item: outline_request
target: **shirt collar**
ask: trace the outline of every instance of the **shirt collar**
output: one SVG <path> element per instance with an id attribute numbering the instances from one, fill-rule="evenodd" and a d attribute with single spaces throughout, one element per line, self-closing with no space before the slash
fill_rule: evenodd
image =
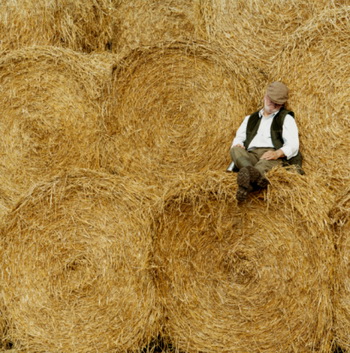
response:
<path id="1" fill-rule="evenodd" d="M 273 118 L 279 113 L 280 109 L 279 110 L 273 113 L 266 118 Z M 262 118 L 263 116 L 263 107 L 259 112 L 259 118 Z"/>

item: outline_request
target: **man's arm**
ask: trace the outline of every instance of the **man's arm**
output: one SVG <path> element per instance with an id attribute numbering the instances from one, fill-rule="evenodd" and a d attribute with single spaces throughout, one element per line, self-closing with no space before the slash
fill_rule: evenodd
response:
<path id="1" fill-rule="evenodd" d="M 273 150 L 265 152 L 261 157 L 260 159 L 271 160 L 277 160 L 277 159 L 285 157 L 285 155 L 282 149 L 280 149 L 273 151 Z"/>
<path id="2" fill-rule="evenodd" d="M 280 158 L 287 157 L 288 160 L 298 154 L 299 146 L 299 142 L 298 129 L 295 120 L 292 116 L 288 114 L 285 118 L 284 122 L 283 127 L 282 137 L 284 142 L 283 146 L 278 150 L 274 151 L 268 151 L 262 155 L 261 159 L 270 160 L 276 160 Z"/>
<path id="3" fill-rule="evenodd" d="M 231 145 L 231 148 L 236 146 L 244 148 L 244 142 L 246 139 L 246 131 L 247 125 L 250 115 L 246 116 L 238 129 Z"/>

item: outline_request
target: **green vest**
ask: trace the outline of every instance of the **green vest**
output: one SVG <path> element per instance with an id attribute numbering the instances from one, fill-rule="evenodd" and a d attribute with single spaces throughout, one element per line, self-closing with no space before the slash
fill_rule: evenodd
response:
<path id="1" fill-rule="evenodd" d="M 294 112 L 282 108 L 275 116 L 271 125 L 271 138 L 273 145 L 276 150 L 280 149 L 283 145 L 283 140 L 282 136 L 284 119 L 287 114 L 291 115 L 294 119 Z M 250 116 L 247 124 L 246 135 L 246 139 L 244 143 L 246 150 L 253 139 L 257 133 L 261 120 L 259 116 L 259 110 Z M 304 171 L 302 169 L 302 156 L 299 150 L 296 156 L 289 159 L 283 158 L 283 162 L 284 166 L 295 165 L 297 169 L 300 174 L 304 174 Z"/>

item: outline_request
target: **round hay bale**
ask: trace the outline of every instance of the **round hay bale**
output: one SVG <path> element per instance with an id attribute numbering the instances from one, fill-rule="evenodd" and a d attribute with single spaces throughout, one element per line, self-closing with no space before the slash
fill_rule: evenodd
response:
<path id="1" fill-rule="evenodd" d="M 350 48 L 350 29 L 349 25 L 350 17 L 350 6 L 345 6 L 335 9 L 327 9 L 315 16 L 294 32 L 285 48 L 283 54 L 278 56 L 270 68 L 270 76 L 274 79 L 283 78 L 285 82 L 290 88 L 292 93 L 289 102 L 297 117 L 305 160 L 305 172 L 316 172 L 323 176 L 324 180 L 336 194 L 347 185 L 350 168 L 348 154 L 348 147 L 350 143 L 350 128 L 348 114 L 350 107 L 349 95 L 350 91 L 350 63 L 347 58 Z"/>
<path id="2" fill-rule="evenodd" d="M 114 19 L 114 24 L 112 44 L 112 51 L 120 53 L 121 51 L 125 55 L 130 51 L 136 49 L 140 46 L 153 46 L 157 43 L 167 41 L 176 41 L 186 39 L 196 39 L 200 38 L 203 31 L 200 9 L 200 1 L 196 0 L 191 1 L 183 0 L 164 0 L 160 1 L 154 0 L 149 0 L 146 2 L 143 0 L 136 0 L 130 1 L 126 0 L 122 0 L 116 8 Z"/>
<path id="3" fill-rule="evenodd" d="M 109 108 L 105 121 L 110 139 L 110 143 L 106 143 L 103 154 L 104 164 L 110 170 L 116 170 L 120 173 L 127 173 L 154 182 L 175 174 L 179 171 L 189 172 L 202 170 L 217 169 L 225 170 L 229 162 L 229 150 L 235 131 L 245 115 L 255 107 L 261 98 L 261 87 L 265 84 L 263 74 L 242 62 L 240 58 L 231 56 L 213 43 L 201 42 L 178 42 L 174 43 L 163 43 L 159 46 L 139 48 L 117 64 L 114 71 Z"/>
<path id="4" fill-rule="evenodd" d="M 169 186 L 158 215 L 155 219 L 156 229 L 155 261 L 158 269 L 159 289 L 166 315 L 165 333 L 177 348 L 188 353 L 201 352 L 219 353 L 264 352 L 329 352 L 330 336 L 332 321 L 331 308 L 331 276 L 334 249 L 329 228 L 326 207 L 322 207 L 326 194 L 326 190 L 315 186 L 316 180 L 309 176 L 303 177 L 282 168 L 271 172 L 269 191 L 252 196 L 245 204 L 238 206 L 235 199 L 236 186 L 230 177 L 222 174 L 212 173 L 194 175 Z"/>
<path id="5" fill-rule="evenodd" d="M 9 50 L 18 49 L 26 46 L 37 45 L 53 45 L 86 52 L 106 50 L 106 46 L 110 45 L 112 35 L 113 19 L 113 0 L 62 0 L 58 1 L 48 0 L 2 0 L 1 4 L 0 21 L 0 48 Z"/>
<path id="6" fill-rule="evenodd" d="M 349 186 L 342 196 L 337 199 L 335 205 L 330 213 L 331 219 L 333 223 L 335 235 L 337 236 L 336 243 L 337 253 L 335 271 L 334 307 L 334 328 L 337 344 L 348 351 L 350 348 L 350 278 L 349 270 L 350 260 L 350 242 L 349 238 L 350 230 L 350 190 Z"/>
<path id="7" fill-rule="evenodd" d="M 13 342 L 15 350 L 34 352 L 137 352 L 157 334 L 159 313 L 157 305 L 150 261 L 152 246 L 149 207 L 152 197 L 152 191 L 141 184 L 100 172 L 85 170 L 74 170 L 37 185 L 29 194 L 25 196 L 7 216 L 7 221 L 1 232 L 2 249 L 1 260 L 2 295 L 8 318 L 7 339 Z"/>
<path id="8" fill-rule="evenodd" d="M 70 50 L 44 46 L 28 48 L 11 52 L 0 59 L 0 106 L 1 110 L 0 125 L 1 138 L 0 145 L 1 154 L 0 173 L 0 196 L 6 207 L 11 207 L 19 195 L 45 176 L 54 175 L 62 169 L 72 167 L 99 168 L 99 139 L 101 107 L 100 100 L 105 81 L 110 77 L 112 67 L 107 56 L 101 54 L 92 56 L 79 54 Z"/>
<path id="9" fill-rule="evenodd" d="M 225 0 L 203 0 L 201 3 L 201 10 L 203 26 L 206 30 L 209 39 L 218 41 L 228 49 L 236 53 L 240 53 L 245 59 L 266 70 L 269 63 L 271 63 L 274 53 L 278 57 L 286 44 L 289 40 L 289 36 L 309 19 L 313 17 L 326 8 L 333 8 L 348 0 L 343 0 L 335 2 L 326 0 L 293 0 L 289 1 L 273 0 L 256 0 L 252 1 L 240 0 L 231 1 Z"/>

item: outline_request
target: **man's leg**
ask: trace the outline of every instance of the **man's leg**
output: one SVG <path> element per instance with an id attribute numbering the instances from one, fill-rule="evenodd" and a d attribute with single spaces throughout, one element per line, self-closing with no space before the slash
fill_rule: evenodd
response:
<path id="1" fill-rule="evenodd" d="M 254 167 L 259 171 L 262 176 L 264 176 L 266 172 L 277 166 L 282 165 L 282 160 L 278 159 L 279 160 L 265 160 L 261 159 L 260 161 L 256 163 Z"/>
<path id="2" fill-rule="evenodd" d="M 244 167 L 251 166 L 255 165 L 259 160 L 259 157 L 249 152 L 245 149 L 240 147 L 232 147 L 230 151 L 231 157 L 237 168 L 240 169 Z"/>
<path id="3" fill-rule="evenodd" d="M 266 160 L 260 159 L 263 154 L 269 150 L 274 150 L 270 148 L 259 148 L 249 151 L 249 152 L 242 148 L 238 147 L 234 147 L 230 150 L 232 158 L 239 170 L 237 177 L 237 183 L 239 187 L 237 191 L 236 197 L 238 201 L 244 201 L 247 197 L 249 192 L 253 191 L 254 188 L 264 188 L 268 186 L 268 181 L 265 177 L 266 172 L 274 167 L 282 164 L 282 160 Z"/>
<path id="4" fill-rule="evenodd" d="M 255 169 L 253 167 L 259 160 L 257 156 L 251 153 L 240 147 L 233 147 L 230 152 L 232 159 L 239 170 L 237 177 L 237 183 L 239 187 L 237 191 L 236 197 L 238 201 L 243 201 L 247 198 L 249 191 L 250 193 L 253 189 L 252 183 L 260 176 L 260 173 Z"/>
<path id="5" fill-rule="evenodd" d="M 258 148 L 251 152 L 256 156 L 258 160 L 256 164 L 254 166 L 255 169 L 259 171 L 260 175 L 255 181 L 255 184 L 260 188 L 264 188 L 268 185 L 268 181 L 265 177 L 265 173 L 275 167 L 282 165 L 282 160 L 278 159 L 279 160 L 268 160 L 260 159 L 263 154 L 272 149 L 268 149 Z"/>

